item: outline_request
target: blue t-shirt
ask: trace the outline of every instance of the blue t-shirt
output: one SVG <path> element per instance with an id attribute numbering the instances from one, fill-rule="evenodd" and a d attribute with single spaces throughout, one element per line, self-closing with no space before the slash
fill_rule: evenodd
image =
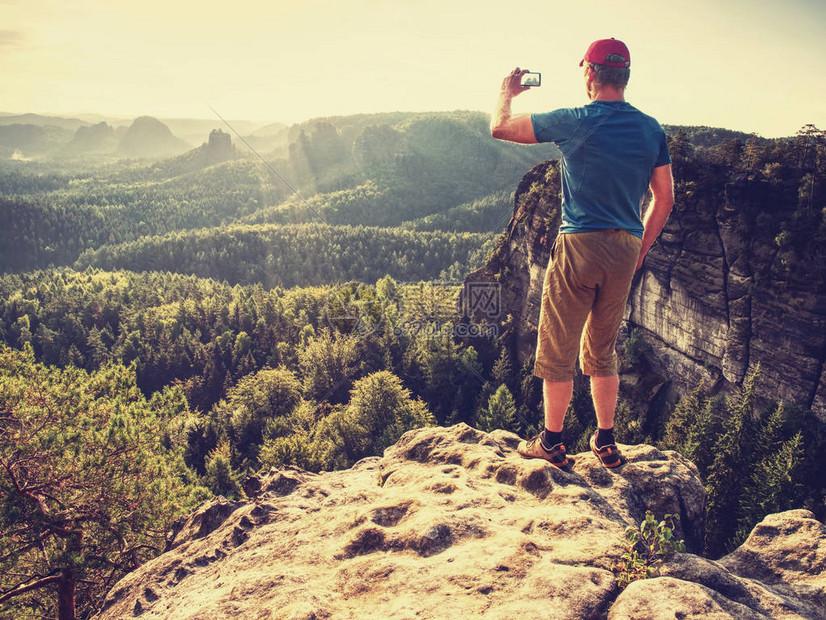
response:
<path id="1" fill-rule="evenodd" d="M 531 118 L 536 139 L 540 142 L 555 142 L 563 155 L 561 167 L 563 197 L 561 233 L 587 232 L 608 229 L 623 229 L 642 238 L 641 203 L 650 181 L 654 168 L 671 163 L 664 131 L 656 120 L 623 101 L 595 101 L 586 106 L 577 108 L 565 108 L 546 113 L 533 114 Z"/>

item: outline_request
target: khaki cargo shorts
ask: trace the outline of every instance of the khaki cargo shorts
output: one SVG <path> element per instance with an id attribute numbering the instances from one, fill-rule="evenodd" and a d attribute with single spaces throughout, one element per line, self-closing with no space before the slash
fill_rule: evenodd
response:
<path id="1" fill-rule="evenodd" d="M 641 239 L 623 230 L 604 230 L 595 232 L 558 234 L 554 243 L 543 287 L 534 375 L 557 383 L 574 378 L 577 356 L 581 349 L 581 365 L 583 374 L 591 376 L 609 376 L 617 374 L 616 340 L 641 247 Z"/>

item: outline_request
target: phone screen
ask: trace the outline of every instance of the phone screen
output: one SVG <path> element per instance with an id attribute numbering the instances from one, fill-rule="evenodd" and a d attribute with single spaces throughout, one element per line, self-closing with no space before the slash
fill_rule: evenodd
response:
<path id="1" fill-rule="evenodd" d="M 541 74 L 537 72 L 528 72 L 523 75 L 521 81 L 521 85 L 530 87 L 537 86 L 541 86 Z"/>

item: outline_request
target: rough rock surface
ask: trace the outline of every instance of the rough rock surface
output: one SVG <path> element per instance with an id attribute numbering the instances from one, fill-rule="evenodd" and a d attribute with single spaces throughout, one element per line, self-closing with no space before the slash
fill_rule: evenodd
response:
<path id="1" fill-rule="evenodd" d="M 772 400 L 784 400 L 808 407 L 826 419 L 826 290 L 821 282 L 795 276 L 795 270 L 783 265 L 773 236 L 752 221 L 754 212 L 779 200 L 773 187 L 743 181 L 727 184 L 724 196 L 709 196 L 687 189 L 678 190 L 674 210 L 657 244 L 653 246 L 634 281 L 626 313 L 628 328 L 641 328 L 656 351 L 655 370 L 677 383 L 681 391 L 695 387 L 703 379 L 707 386 L 723 390 L 742 381 L 750 369 L 761 366 L 760 395 Z M 517 189 L 513 216 L 503 240 L 485 266 L 468 276 L 467 283 L 499 282 L 501 290 L 501 318 L 513 317 L 504 324 L 520 363 L 534 352 L 544 272 L 559 225 L 560 184 L 557 163 L 549 160 L 528 172 Z"/>
<path id="2" fill-rule="evenodd" d="M 503 430 L 488 434 L 462 424 L 409 431 L 381 457 L 365 458 L 348 470 L 314 474 L 290 467 L 265 475 L 257 499 L 234 503 L 214 499 L 179 523 L 170 537 L 168 551 L 121 580 L 110 593 L 99 618 L 252 618 L 256 619 L 529 617 L 580 618 L 822 618 L 826 612 L 822 571 L 826 544 L 825 528 L 803 510 L 767 517 L 741 549 L 717 563 L 687 553 L 675 555 L 661 566 L 657 579 L 635 584 L 620 593 L 611 568 L 621 554 L 625 527 L 637 524 L 645 512 L 679 512 L 689 546 L 697 546 L 702 528 L 704 489 L 693 464 L 673 452 L 662 452 L 649 446 L 623 447 L 628 463 L 616 471 L 605 471 L 592 454 L 578 454 L 572 472 L 563 472 L 542 461 L 522 459 L 514 450 L 519 437 Z"/>

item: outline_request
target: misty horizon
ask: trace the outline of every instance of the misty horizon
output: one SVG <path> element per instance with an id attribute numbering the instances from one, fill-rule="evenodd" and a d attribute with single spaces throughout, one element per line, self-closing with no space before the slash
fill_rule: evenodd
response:
<path id="1" fill-rule="evenodd" d="M 516 65 L 542 73 L 542 86 L 520 95 L 514 103 L 514 113 L 538 112 L 587 103 L 579 63 L 590 41 L 613 35 L 629 44 L 632 74 L 625 99 L 663 124 L 717 127 L 755 133 L 768 138 L 790 136 L 807 123 L 826 127 L 826 81 L 812 79 L 804 59 L 826 54 L 826 4 L 800 0 L 779 4 L 761 0 L 747 4 L 700 1 L 688 6 L 664 5 L 642 0 L 616 7 L 586 2 L 563 6 L 524 0 L 513 7 L 522 17 L 515 28 L 505 29 L 497 4 L 423 0 L 414 4 L 351 0 L 333 4 L 312 0 L 297 5 L 243 0 L 220 12 L 207 5 L 153 1 L 110 3 L 93 0 L 77 5 L 46 0 L 46 10 L 33 11 L 25 2 L 1 2 L 0 71 L 4 81 L 4 109 L 22 112 L 88 114 L 127 120 L 143 114 L 169 119 L 211 119 L 206 103 L 226 118 L 293 124 L 316 118 L 401 111 L 418 112 L 459 110 L 492 111 L 502 78 Z"/>

